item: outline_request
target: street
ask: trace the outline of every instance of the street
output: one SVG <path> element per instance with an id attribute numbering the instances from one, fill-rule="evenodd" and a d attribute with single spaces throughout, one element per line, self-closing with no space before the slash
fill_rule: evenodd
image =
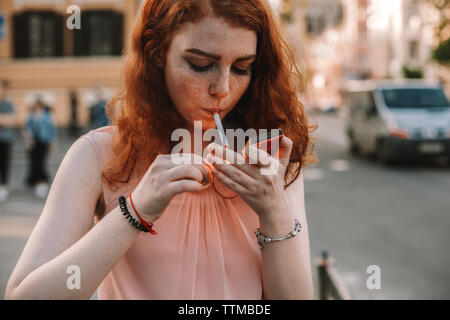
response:
<path id="1" fill-rule="evenodd" d="M 450 202 L 448 198 L 450 187 L 450 166 L 437 166 L 433 163 L 411 164 L 385 167 L 368 158 L 351 156 L 348 150 L 342 119 L 337 115 L 311 115 L 310 124 L 318 122 L 319 128 L 313 135 L 321 139 L 316 143 L 319 161 L 316 165 L 304 169 L 306 210 L 311 244 L 312 264 L 320 256 L 321 250 L 326 249 L 335 260 L 334 264 L 349 289 L 353 299 L 450 299 L 450 254 L 447 246 L 450 241 Z M 27 157 L 22 143 L 19 138 L 13 152 L 11 183 L 13 189 L 10 199 L 0 205 L 0 291 L 2 300 L 8 279 L 43 208 L 44 202 L 35 198 L 31 190 L 24 189 L 23 184 L 27 167 Z M 60 162 L 73 141 L 61 132 L 58 152 L 49 159 L 49 172 L 54 176 Z M 367 268 L 372 265 L 379 266 L 381 273 L 381 289 L 368 290 L 366 283 L 368 277 Z M 315 296 L 318 288 L 316 272 L 314 267 Z"/>
<path id="2" fill-rule="evenodd" d="M 310 230 L 311 254 L 313 258 L 319 256 L 322 249 L 327 249 L 335 259 L 335 266 L 341 274 L 354 299 L 450 299 L 450 255 L 447 246 L 450 241 L 450 203 L 448 199 L 450 187 L 450 167 L 437 167 L 432 163 L 406 164 L 390 167 L 383 167 L 371 159 L 360 157 L 353 157 L 349 154 L 342 120 L 332 115 L 324 115 L 310 119 L 318 122 L 317 136 L 323 140 L 316 144 L 320 163 L 305 170 L 305 191 L 306 211 Z M 366 283 L 369 276 L 366 272 L 369 265 L 379 266 L 381 273 L 381 289 L 368 290 Z"/>

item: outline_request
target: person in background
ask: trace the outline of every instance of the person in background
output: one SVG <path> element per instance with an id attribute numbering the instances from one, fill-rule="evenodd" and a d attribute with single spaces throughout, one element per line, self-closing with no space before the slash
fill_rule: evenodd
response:
<path id="1" fill-rule="evenodd" d="M 78 97 L 77 92 L 72 87 L 69 94 L 70 98 L 71 114 L 70 129 L 70 133 L 72 137 L 78 137 L 79 133 L 78 122 L 77 123 L 78 115 Z"/>
<path id="2" fill-rule="evenodd" d="M 109 121 L 106 115 L 106 100 L 104 97 L 102 86 L 98 85 L 94 87 L 96 100 L 90 107 L 90 126 L 92 130 L 109 125 Z"/>
<path id="3" fill-rule="evenodd" d="M 49 176 L 46 170 L 46 160 L 50 149 L 55 149 L 56 131 L 51 114 L 50 108 L 44 105 L 42 101 L 38 99 L 33 106 L 25 126 L 23 133 L 24 138 L 29 154 L 30 165 L 27 179 L 26 180 L 27 185 L 35 188 L 35 194 L 38 198 L 43 199 L 47 196 L 49 183 Z"/>
<path id="4" fill-rule="evenodd" d="M 14 138 L 14 128 L 17 122 L 14 108 L 12 103 L 7 99 L 6 95 L 8 86 L 8 82 L 5 80 L 1 80 L 0 83 L 0 202 L 6 201 L 9 196 L 9 191 L 8 187 L 10 163 L 11 151 Z"/>

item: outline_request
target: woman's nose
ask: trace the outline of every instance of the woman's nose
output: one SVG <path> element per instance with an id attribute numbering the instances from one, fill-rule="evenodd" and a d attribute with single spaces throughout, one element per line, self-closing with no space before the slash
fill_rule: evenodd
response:
<path id="1" fill-rule="evenodd" d="M 214 95 L 218 98 L 223 98 L 228 95 L 230 91 L 229 76 L 229 72 L 228 70 L 220 73 L 212 82 L 209 89 L 209 94 Z"/>

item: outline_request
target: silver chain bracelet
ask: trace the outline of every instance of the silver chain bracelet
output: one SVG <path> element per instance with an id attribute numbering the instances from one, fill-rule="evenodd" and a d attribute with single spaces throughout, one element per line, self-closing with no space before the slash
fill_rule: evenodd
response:
<path id="1" fill-rule="evenodd" d="M 255 233 L 260 250 L 261 250 L 265 247 L 262 246 L 263 243 L 268 243 L 276 241 L 279 241 L 295 237 L 300 230 L 301 228 L 301 224 L 298 219 L 294 219 L 295 223 L 295 229 L 288 234 L 284 236 L 276 238 L 271 238 L 261 233 L 259 228 L 256 229 Z"/>

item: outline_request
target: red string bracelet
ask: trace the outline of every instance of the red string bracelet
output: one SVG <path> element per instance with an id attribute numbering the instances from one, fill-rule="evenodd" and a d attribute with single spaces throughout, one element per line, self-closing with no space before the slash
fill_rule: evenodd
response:
<path id="1" fill-rule="evenodd" d="M 149 224 L 144 220 L 142 218 L 139 214 L 135 208 L 131 197 L 131 192 L 129 195 L 130 202 L 132 206 L 134 211 L 140 220 L 141 222 L 147 230 L 151 233 L 155 235 L 157 235 L 157 233 L 156 231 L 152 229 L 153 225 L 153 223 Z"/>

